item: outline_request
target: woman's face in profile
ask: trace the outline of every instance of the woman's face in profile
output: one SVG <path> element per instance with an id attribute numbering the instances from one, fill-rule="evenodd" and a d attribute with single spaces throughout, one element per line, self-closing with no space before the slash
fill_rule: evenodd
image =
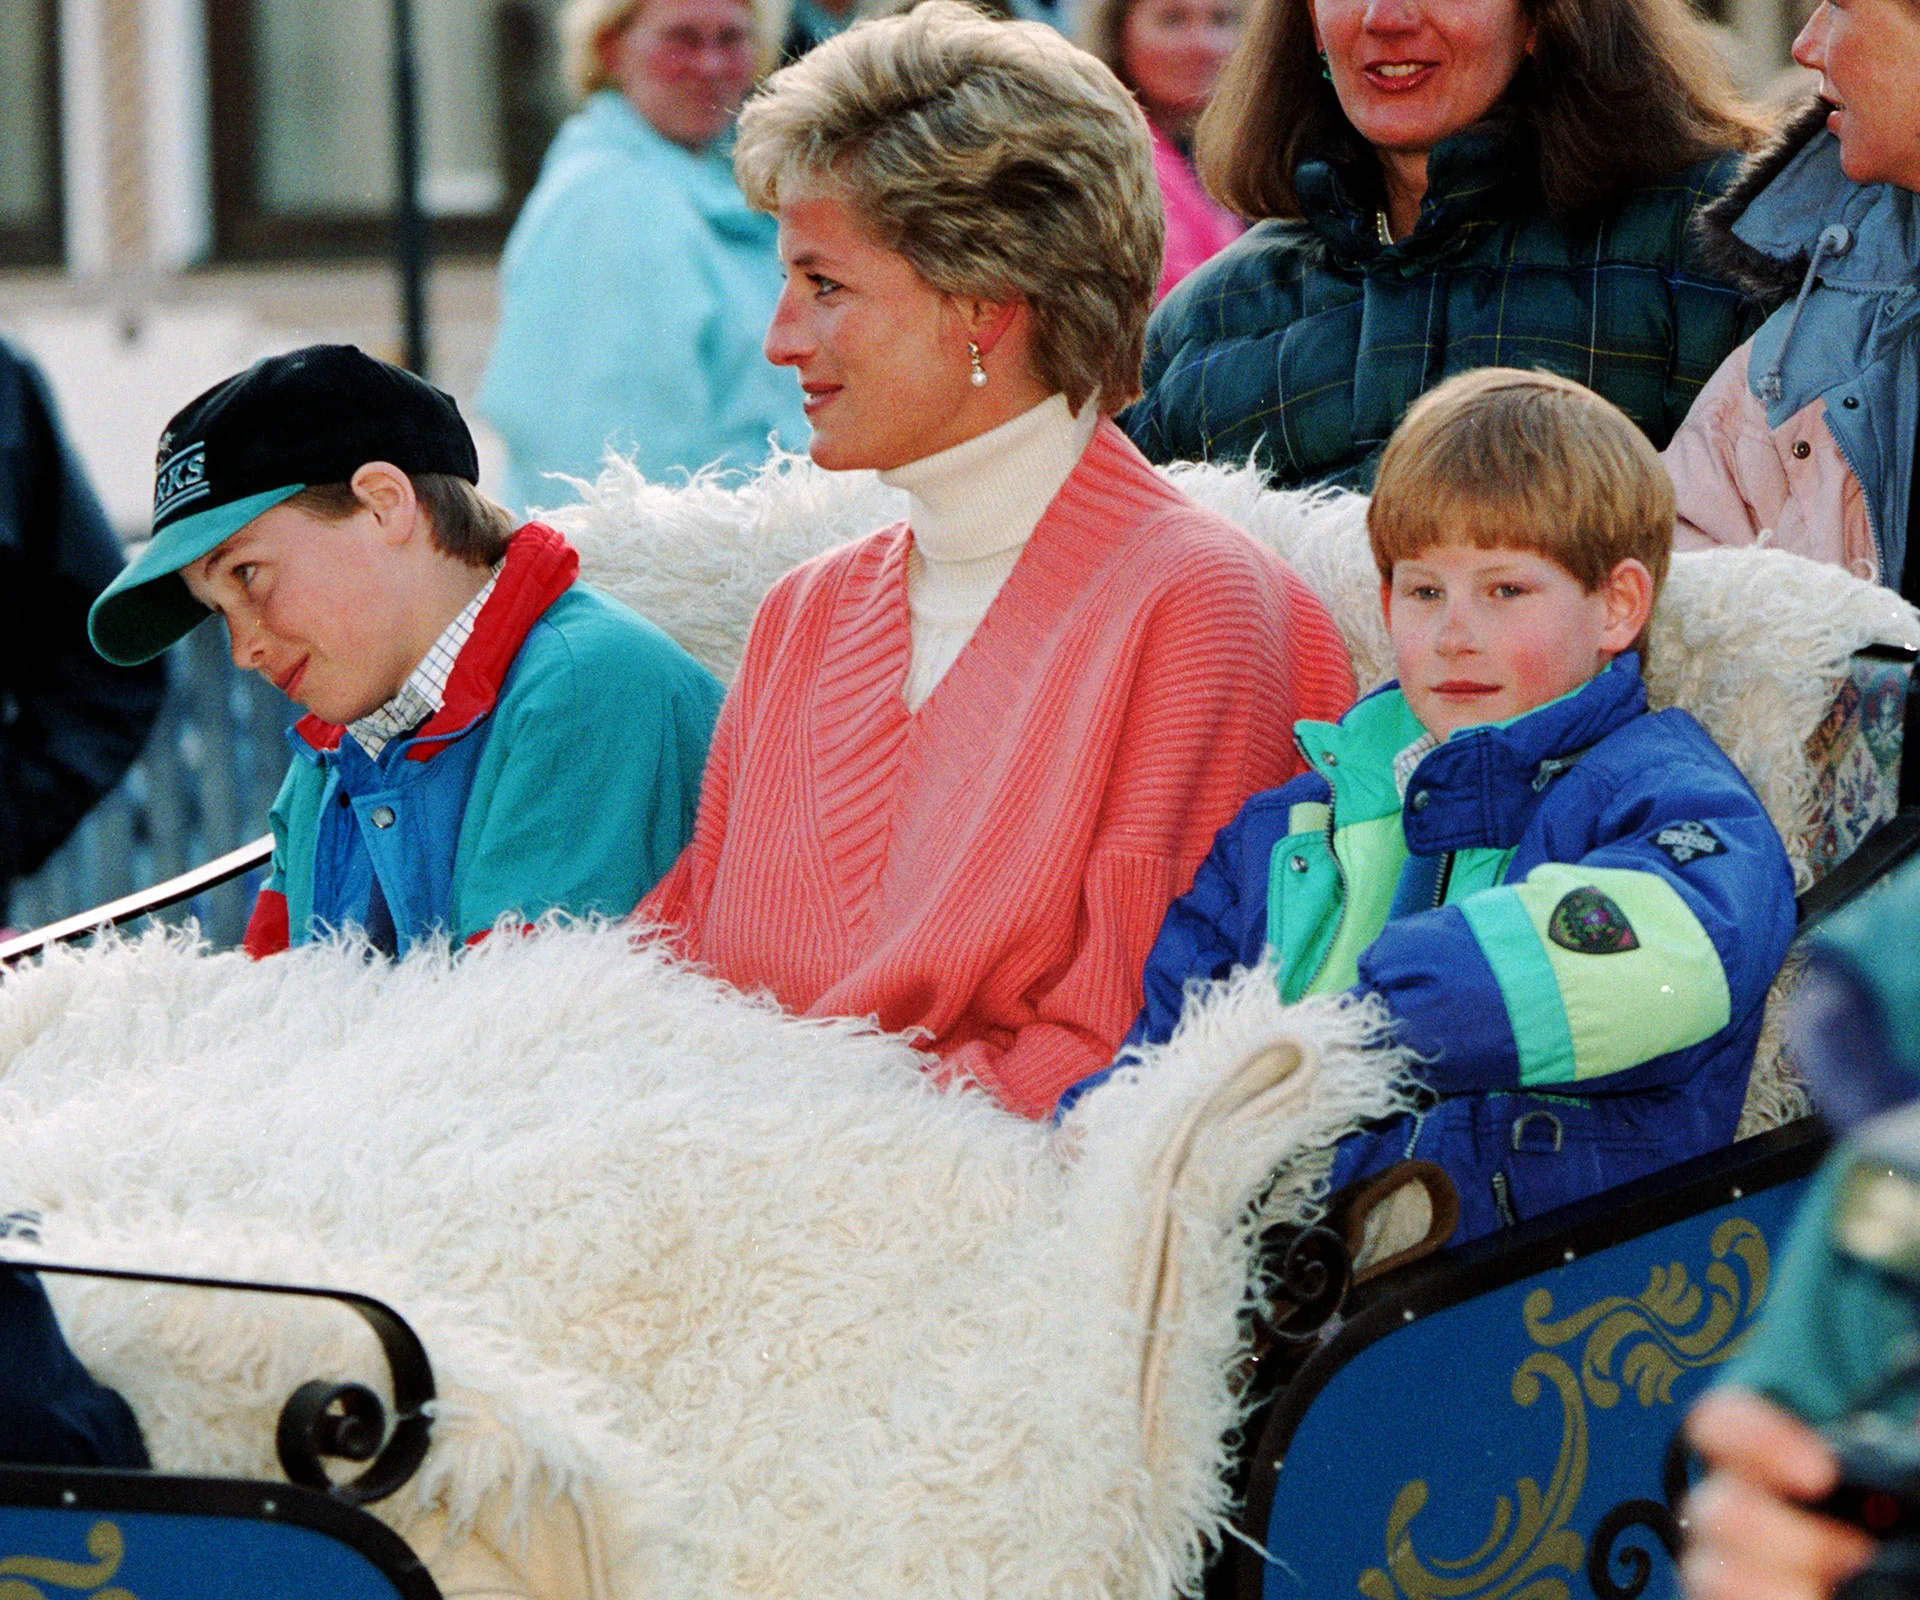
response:
<path id="1" fill-rule="evenodd" d="M 1859 183 L 1891 182 L 1911 191 L 1920 191 L 1920 11 L 1911 0 L 1822 0 L 1793 45 L 1796 62 L 1821 74 L 1820 95 L 1833 106 L 1827 125 L 1840 139 L 1842 166 L 1848 177 Z"/>
<path id="2" fill-rule="evenodd" d="M 1532 44 L 1534 31 L 1517 0 L 1312 0 L 1315 39 L 1325 53 L 1338 98 L 1353 127 L 1378 150 L 1422 155 L 1441 141 L 1477 121 L 1500 99 Z"/>
<path id="3" fill-rule="evenodd" d="M 818 465 L 834 470 L 895 468 L 960 443 L 1001 419 L 981 420 L 995 397 L 971 384 L 966 326 L 954 301 L 927 285 L 905 257 L 875 241 L 843 199 L 825 195 L 782 204 L 778 211 L 780 253 L 786 280 L 763 346 L 770 362 L 796 368 L 813 432 L 809 452 Z M 1002 390 L 1020 381 L 1015 373 L 995 370 Z M 1003 350 L 998 370 L 1012 357 Z"/>
<path id="4" fill-rule="evenodd" d="M 1239 0 L 1135 0 L 1126 15 L 1121 34 L 1121 58 L 1125 76 L 1149 114 L 1156 122 L 1191 118 L 1202 108 L 1240 35 L 1244 12 Z"/>
<path id="5" fill-rule="evenodd" d="M 602 61 L 609 80 L 660 136 L 691 150 L 701 150 L 726 131 L 752 84 L 755 65 L 754 16 L 746 0 L 646 0 L 627 23 L 601 40 Z"/>

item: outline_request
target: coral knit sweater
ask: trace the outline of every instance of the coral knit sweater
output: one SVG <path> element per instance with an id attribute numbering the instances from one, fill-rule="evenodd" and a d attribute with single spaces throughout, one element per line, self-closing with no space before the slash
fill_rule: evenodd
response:
<path id="1" fill-rule="evenodd" d="M 1141 967 L 1169 903 L 1186 889 L 1217 831 L 1252 792 L 1284 782 L 1302 768 L 1290 734 L 1296 719 L 1336 717 L 1353 699 L 1353 680 L 1341 639 L 1318 599 L 1279 558 L 1167 485 L 1111 422 L 1102 422 L 967 644 L 917 712 L 901 696 L 912 651 L 905 576 L 911 535 L 903 524 L 817 557 L 781 579 L 762 604 L 714 735 L 692 842 L 638 912 L 673 929 L 683 952 L 744 989 L 765 988 L 796 1014 L 873 1016 L 888 1030 L 920 1029 L 945 1078 L 970 1076 L 1016 1113 L 1043 1117 L 1065 1087 L 1109 1062 L 1142 1003 Z"/>

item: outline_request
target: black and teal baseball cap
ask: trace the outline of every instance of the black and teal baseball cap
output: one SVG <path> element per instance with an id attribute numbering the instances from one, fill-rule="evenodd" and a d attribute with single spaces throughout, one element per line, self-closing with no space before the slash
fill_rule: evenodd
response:
<path id="1" fill-rule="evenodd" d="M 174 416 L 159 440 L 151 539 L 93 603 L 88 628 L 95 650 L 115 664 L 134 665 L 158 655 L 212 613 L 193 598 L 179 572 L 208 554 L 259 515 L 309 487 L 346 482 L 367 461 L 387 461 L 408 474 L 443 473 L 478 483 L 478 460 L 472 437 L 451 396 L 404 369 L 379 360 L 350 345 L 315 345 L 265 359 L 203 393 Z"/>

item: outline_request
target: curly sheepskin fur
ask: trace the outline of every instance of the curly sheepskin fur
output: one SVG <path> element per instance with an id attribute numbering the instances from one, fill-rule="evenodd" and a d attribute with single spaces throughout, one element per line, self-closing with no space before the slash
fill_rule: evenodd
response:
<path id="1" fill-rule="evenodd" d="M 261 964 L 199 952 L 178 935 L 61 953 L 0 983 L 0 1194 L 42 1210 L 45 1258 L 353 1287 L 390 1301 L 430 1348 L 443 1396 L 426 1466 L 381 1512 L 432 1560 L 480 1527 L 504 1548 L 557 1501 L 582 1510 L 606 1546 L 609 1595 L 1166 1597 L 1193 1582 L 1228 1513 L 1223 1441 L 1240 1414 L 1230 1377 L 1255 1272 L 1250 1206 L 1275 1171 L 1400 1103 L 1400 1068 L 1373 1009 L 1327 1000 L 1285 1010 L 1264 974 L 1224 986 L 1173 1042 L 1084 1105 L 1060 1137 L 968 1091 L 936 1091 L 908 1043 L 853 1021 L 799 1021 L 676 963 L 621 929 L 548 925 L 531 939 L 500 935 L 466 956 L 430 950 L 390 965 L 347 943 L 306 948 Z M 378 1355 L 333 1307 L 49 1281 L 77 1351 L 134 1405 L 161 1468 L 273 1477 L 273 1416 L 297 1383 L 315 1376 L 379 1383 Z M 1311 1191 L 1303 1178 L 1265 1204 L 1299 1218 Z M 1245 1057 L 1278 1040 L 1284 1060 L 1247 1078 Z"/>
<path id="2" fill-rule="evenodd" d="M 1831 705 L 1851 654 L 1873 642 L 1920 646 L 1920 618 L 1897 594 L 1834 567 L 1769 548 L 1677 554 L 1653 619 L 1646 667 L 1653 707 L 1682 706 L 1696 716 L 1748 776 L 1786 841 L 1802 888 L 1807 887 L 1806 846 L 1814 823 L 1815 781 L 1805 744 Z M 773 581 L 799 562 L 905 515 L 905 497 L 865 472 L 826 473 L 802 457 L 783 456 L 753 476 L 708 474 L 677 490 L 649 483 L 625 463 L 613 462 L 580 503 L 547 515 L 580 548 L 585 575 L 661 625 L 724 680 L 733 675 L 754 610 Z M 1283 556 L 1320 596 L 1344 638 L 1362 693 L 1392 677 L 1392 662 L 1365 525 L 1366 497 L 1348 492 L 1270 490 L 1255 469 L 1187 463 L 1164 469 L 1170 482 Z"/>
<path id="3" fill-rule="evenodd" d="M 164 934 L 51 955 L 0 984 L 0 1206 L 38 1209 L 47 1258 L 353 1287 L 394 1303 L 431 1349 L 443 1393 L 426 1466 L 380 1513 L 416 1543 L 452 1594 L 1165 1598 L 1193 1588 L 1230 1512 L 1225 1475 L 1259 1226 L 1310 1214 L 1329 1146 L 1360 1122 L 1404 1107 L 1408 1080 L 1377 1007 L 1324 999 L 1285 1009 L 1265 971 L 1216 984 L 1171 1040 L 1081 1103 L 1058 1134 L 1003 1114 L 984 1095 L 932 1088 L 914 1045 L 855 1020 L 801 1021 L 674 962 L 627 930 L 553 922 L 458 955 L 427 947 L 396 966 L 341 941 L 254 964 Z M 1886 591 L 1775 551 L 1678 557 L 1654 626 L 1649 678 L 1655 702 L 1690 708 L 1747 771 L 1803 867 L 1814 779 L 1803 749 L 1854 649 L 1873 639 L 1920 644 L 1915 615 Z M 904 503 L 867 474 L 830 475 L 787 457 L 750 479 L 707 477 L 667 490 L 616 464 L 558 522 L 581 549 L 587 573 L 730 677 L 761 594 L 792 564 L 899 517 Z M 133 1403 L 162 1468 L 272 1477 L 272 1421 L 287 1393 L 311 1376 L 382 1383 L 372 1341 L 335 1308 L 60 1282 L 52 1286 L 77 1350 Z M 1391 672 L 1360 497 L 1267 491 L 1253 472 L 1184 466 L 1169 476 L 1287 557 L 1328 603 L 1365 687 Z M 1749 1119 L 1778 1120 L 1803 1104 L 1776 1047 L 1757 1073 Z M 528 1553 L 557 1516 L 586 1554 L 558 1580 Z M 462 1587 L 454 1569 L 481 1543 L 509 1576 Z"/>

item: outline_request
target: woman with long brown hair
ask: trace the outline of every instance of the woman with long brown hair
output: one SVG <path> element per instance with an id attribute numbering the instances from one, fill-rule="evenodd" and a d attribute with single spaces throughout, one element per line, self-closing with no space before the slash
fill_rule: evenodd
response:
<path id="1" fill-rule="evenodd" d="M 1693 210 L 1722 191 L 1757 132 L 1684 0 L 1256 0 L 1249 29 L 1198 128 L 1199 169 L 1214 196 L 1239 214 L 1265 220 L 1175 290 L 1149 327 L 1142 400 L 1121 420 L 1150 459 L 1259 458 L 1275 482 L 1366 485 L 1377 453 L 1410 401 L 1452 373 L 1490 364 L 1551 369 L 1599 391 L 1663 446 L 1711 371 L 1755 326 L 1754 309 L 1700 260 L 1688 226 Z"/>

